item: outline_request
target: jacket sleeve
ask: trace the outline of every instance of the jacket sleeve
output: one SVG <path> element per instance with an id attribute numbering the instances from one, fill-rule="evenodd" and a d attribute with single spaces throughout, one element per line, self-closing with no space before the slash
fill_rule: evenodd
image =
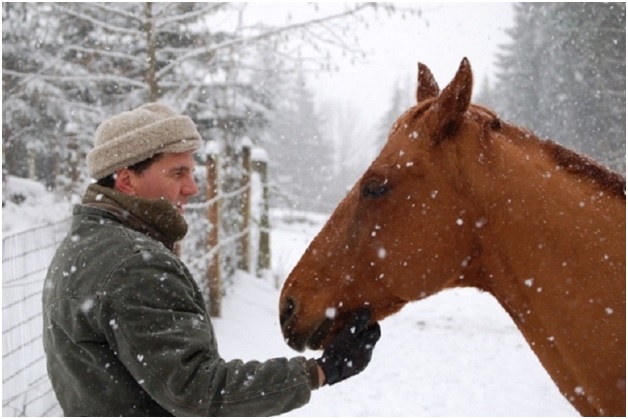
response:
<path id="1" fill-rule="evenodd" d="M 99 325 L 117 356 L 140 386 L 165 409 L 177 416 L 263 416 L 280 414 L 304 405 L 310 399 L 314 364 L 302 357 L 272 359 L 264 362 L 235 360 L 227 362 L 220 357 L 211 324 L 198 288 L 188 271 L 178 259 L 162 255 L 154 258 L 145 252 L 140 252 L 121 262 L 108 276 L 99 294 L 96 314 Z"/>

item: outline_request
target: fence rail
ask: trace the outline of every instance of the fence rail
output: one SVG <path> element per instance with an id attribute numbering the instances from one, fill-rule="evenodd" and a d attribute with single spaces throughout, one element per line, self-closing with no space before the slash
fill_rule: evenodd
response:
<path id="1" fill-rule="evenodd" d="M 43 323 L 41 305 L 43 285 L 46 271 L 56 248 L 69 228 L 69 218 L 56 223 L 36 228 L 3 238 L 2 257 L 2 297 L 3 301 L 2 362 L 2 378 L 3 416 L 61 416 L 62 412 L 58 404 L 47 375 L 45 357 L 42 342 Z"/>

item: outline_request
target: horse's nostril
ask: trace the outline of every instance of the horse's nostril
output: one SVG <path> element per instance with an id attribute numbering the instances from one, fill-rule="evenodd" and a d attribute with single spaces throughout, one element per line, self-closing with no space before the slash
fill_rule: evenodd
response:
<path id="1" fill-rule="evenodd" d="M 280 312 L 280 321 L 281 325 L 284 325 L 293 315 L 295 311 L 295 306 L 296 306 L 293 299 L 289 297 L 287 298 L 286 298 L 282 308 Z"/>

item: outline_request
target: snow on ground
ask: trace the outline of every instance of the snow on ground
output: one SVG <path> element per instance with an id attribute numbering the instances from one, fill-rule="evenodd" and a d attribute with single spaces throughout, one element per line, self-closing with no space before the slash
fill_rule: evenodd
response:
<path id="1" fill-rule="evenodd" d="M 375 350 L 371 365 L 360 375 L 343 382 L 314 391 L 309 404 L 285 416 L 577 416 L 577 412 L 561 395 L 503 309 L 489 296 L 473 289 L 447 291 L 419 302 L 409 304 L 399 313 L 381 322 L 382 337 Z M 295 353 L 283 342 L 278 321 L 278 303 L 279 287 L 321 226 L 325 217 L 310 215 L 290 220 L 286 214 L 275 213 L 271 239 L 274 276 L 261 279 L 242 273 L 223 300 L 223 318 L 213 320 L 221 354 L 226 359 L 261 360 L 281 356 L 321 356 L 317 352 Z M 22 206 L 6 201 L 3 210 L 3 236 L 63 218 L 70 214 L 70 204 L 55 202 L 41 187 L 10 178 L 8 185 L 24 192 L 26 198 Z M 7 198 L 9 189 L 4 189 L 3 197 Z"/>

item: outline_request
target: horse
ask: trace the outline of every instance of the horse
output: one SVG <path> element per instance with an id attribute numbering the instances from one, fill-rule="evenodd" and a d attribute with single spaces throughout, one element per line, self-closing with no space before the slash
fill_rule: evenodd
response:
<path id="1" fill-rule="evenodd" d="M 380 153 L 333 212 L 286 279 L 280 293 L 279 314 L 281 327 L 286 343 L 297 351 L 324 349 L 357 309 L 368 307 L 375 323 L 397 312 L 409 302 L 421 300 L 450 287 L 473 287 L 491 294 L 507 312 L 565 398 L 583 415 L 625 416 L 626 398 L 625 279 L 625 178 L 590 159 L 498 117 L 490 108 L 471 103 L 473 79 L 469 61 L 464 57 L 452 81 L 441 91 L 428 66 L 418 63 L 417 103 L 396 120 Z"/>

